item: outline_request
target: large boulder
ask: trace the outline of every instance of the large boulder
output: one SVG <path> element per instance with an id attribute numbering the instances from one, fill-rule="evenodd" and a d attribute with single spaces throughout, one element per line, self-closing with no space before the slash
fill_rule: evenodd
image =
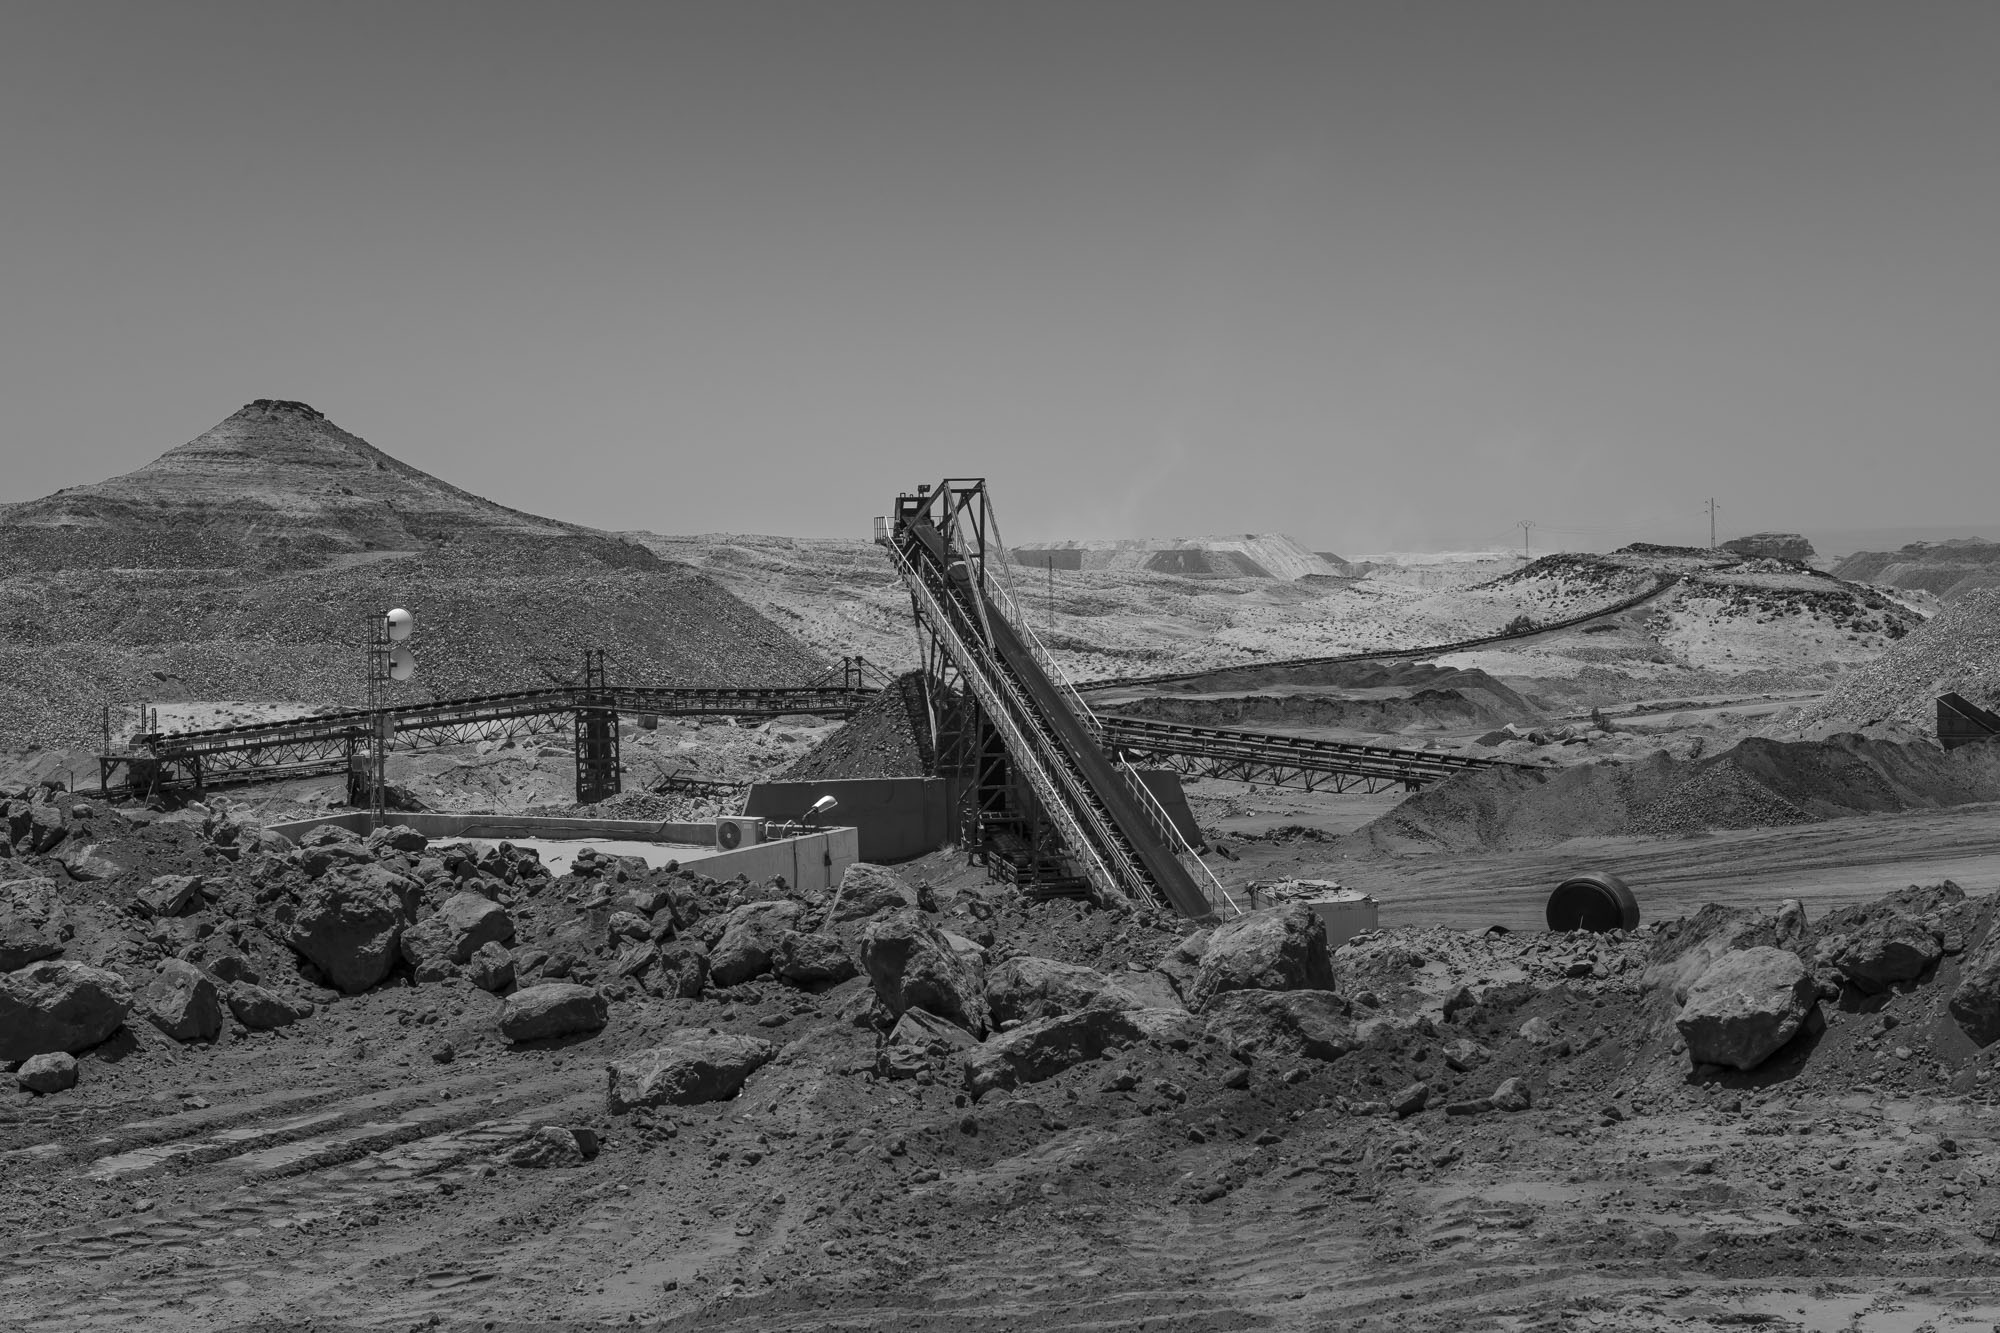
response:
<path id="1" fill-rule="evenodd" d="M 1333 990 L 1335 981 L 1324 926 L 1315 913 L 1301 903 L 1247 913 L 1215 928 L 1205 944 L 1188 999 L 1190 1009 L 1200 1010 L 1216 995 L 1237 990 Z"/>
<path id="2" fill-rule="evenodd" d="M 496 941 L 489 940 L 479 946 L 466 965 L 468 978 L 478 988 L 491 992 L 501 992 L 514 984 L 516 973 L 514 958 L 508 949 Z"/>
<path id="3" fill-rule="evenodd" d="M 498 1021 L 499 1030 L 511 1041 L 522 1042 L 601 1030 L 608 1021 L 608 1000 L 594 988 L 570 983 L 548 982 L 518 990 L 504 999 Z"/>
<path id="4" fill-rule="evenodd" d="M 396 962 L 401 934 L 413 921 L 419 891 L 413 883 L 390 875 L 386 881 L 372 873 L 363 876 L 323 878 L 306 890 L 298 904 L 286 939 L 290 946 L 313 963 L 342 991 L 354 995 L 382 982 Z"/>
<path id="5" fill-rule="evenodd" d="M 36 1095 L 45 1095 L 69 1089 L 77 1082 L 78 1072 L 76 1059 L 65 1052 L 45 1052 L 24 1061 L 16 1072 L 17 1087 Z"/>
<path id="6" fill-rule="evenodd" d="M 164 875 L 155 878 L 134 898 L 133 907 L 142 915 L 154 918 L 167 918 L 178 917 L 200 906 L 203 883 L 202 877 L 187 875 Z"/>
<path id="7" fill-rule="evenodd" d="M 832 923 L 866 919 L 885 912 L 923 908 L 926 904 L 922 892 L 882 866 L 858 862 L 848 866 L 838 890 L 838 899 L 831 914 Z"/>
<path id="8" fill-rule="evenodd" d="M 658 946 L 650 974 L 650 988 L 665 998 L 698 998 L 709 983 L 709 961 L 706 953 L 697 942 L 681 940 Z"/>
<path id="9" fill-rule="evenodd" d="M 1028 1023 L 968 1051 L 964 1059 L 965 1087 L 975 1099 L 991 1091 L 1042 1081 L 1073 1066 L 1148 1040 L 1185 1049 L 1198 1035 L 1199 1022 L 1182 1010 L 1143 1010 L 1093 1008 Z"/>
<path id="10" fill-rule="evenodd" d="M 890 1013 L 898 1017 L 913 1006 L 953 1021 L 979 1037 L 990 1027 L 990 1015 L 983 992 L 983 978 L 976 962 L 954 950 L 948 940 L 916 910 L 907 908 L 870 921 L 862 942 L 862 964 L 876 993 Z"/>
<path id="11" fill-rule="evenodd" d="M 1815 1008 L 1817 989 L 1808 966 L 1793 953 L 1773 946 L 1760 946 L 1723 954 L 1692 983 L 1676 1023 L 1693 1062 L 1727 1066 L 1746 1071 L 1755 1068 L 1790 1041 Z"/>
<path id="12" fill-rule="evenodd" d="M 1139 1008 L 1140 1002 L 1103 974 L 1090 967 L 1022 954 L 1000 964 L 986 974 L 985 996 L 994 1023 L 1029 1022 L 1079 1010 L 1094 1005 L 1105 1008 Z"/>
<path id="13" fill-rule="evenodd" d="M 504 945 L 514 937 L 515 927 L 511 916 L 500 904 L 478 893 L 462 892 L 447 898 L 434 913 L 402 931 L 400 942 L 401 955 L 415 968 L 430 963 L 467 964 L 484 944 Z"/>
<path id="14" fill-rule="evenodd" d="M 200 968 L 179 958 L 168 958 L 160 964 L 157 973 L 138 996 L 137 1007 L 144 1016 L 169 1037 L 182 1042 L 213 1040 L 220 1031 L 222 1023 L 222 1000 L 220 991 L 214 979 Z"/>
<path id="15" fill-rule="evenodd" d="M 788 931 L 779 940 L 771 961 L 772 970 L 781 978 L 793 984 L 814 989 L 829 987 L 859 975 L 858 965 L 839 938 L 830 934 Z"/>
<path id="16" fill-rule="evenodd" d="M 237 982 L 228 988 L 225 998 L 231 1012 L 244 1027 L 253 1031 L 275 1030 L 311 1016 L 315 1007 L 308 1002 L 287 997 L 250 982 Z"/>
<path id="17" fill-rule="evenodd" d="M 735 1096 L 751 1074 L 774 1056 L 778 1048 L 766 1040 L 685 1028 L 660 1045 L 609 1064 L 607 1104 L 612 1114 L 622 1114 L 642 1107 L 694 1104 L 728 1099 Z"/>
<path id="18" fill-rule="evenodd" d="M 12 972 L 38 961 L 61 953 L 74 928 L 58 894 L 58 887 L 52 879 L 37 878 L 0 884 L 0 972 Z"/>
<path id="19" fill-rule="evenodd" d="M 84 1050 L 105 1040 L 124 1024 L 134 1004 L 130 986 L 116 973 L 74 962 L 45 959 L 0 977 L 0 1061 L 19 1061 L 44 1052 Z"/>
<path id="20" fill-rule="evenodd" d="M 719 987 L 732 986 L 769 970 L 773 956 L 785 934 L 796 928 L 802 909 L 797 902 L 783 900 L 749 903 L 734 909 L 727 918 L 723 932 L 708 957 L 710 979 Z"/>
<path id="21" fill-rule="evenodd" d="M 1852 933 L 1821 942 L 1816 956 L 1832 965 L 1841 977 L 1865 993 L 1881 993 L 1897 983 L 1918 979 L 1942 958 L 1942 945 L 1936 933 L 1922 923 L 1906 916 L 1891 915 L 1874 919 Z"/>
<path id="22" fill-rule="evenodd" d="M 928 1071 L 934 1071 L 977 1044 L 965 1029 L 918 1008 L 910 1008 L 896 1021 L 878 1057 L 877 1072 L 888 1078 L 913 1078 Z"/>
<path id="23" fill-rule="evenodd" d="M 1352 1017 L 1351 1003 L 1328 990 L 1271 991 L 1267 990 L 1237 990 L 1215 996 L 1205 1008 L 1206 1031 L 1239 1058 L 1303 1059 L 1334 1060 L 1363 1044 Z"/>
<path id="24" fill-rule="evenodd" d="M 30 806 L 27 816 L 28 824 L 26 837 L 15 839 L 17 846 L 38 855 L 47 855 L 69 834 L 71 827 L 69 815 L 61 806 L 46 802 L 37 802 Z"/>
<path id="25" fill-rule="evenodd" d="M 1969 1038 L 1982 1047 L 2000 1039 L 2000 931 L 1991 931 L 1973 954 L 1965 959 L 1958 983 L 1948 1001 L 1949 1011 Z"/>

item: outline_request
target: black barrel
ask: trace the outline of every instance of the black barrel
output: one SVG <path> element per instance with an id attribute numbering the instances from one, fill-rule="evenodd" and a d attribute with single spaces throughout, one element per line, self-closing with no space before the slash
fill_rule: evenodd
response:
<path id="1" fill-rule="evenodd" d="M 1621 878 L 1607 873 L 1591 873 L 1567 878 L 1550 895 L 1546 908 L 1546 918 L 1549 931 L 1565 933 L 1578 930 L 1597 932 L 1636 928 L 1640 920 L 1640 911 L 1635 896 Z"/>

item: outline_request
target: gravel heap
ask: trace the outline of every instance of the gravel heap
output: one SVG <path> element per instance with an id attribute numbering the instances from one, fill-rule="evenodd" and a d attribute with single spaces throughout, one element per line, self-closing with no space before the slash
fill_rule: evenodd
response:
<path id="1" fill-rule="evenodd" d="M 1662 835 L 1807 823 L 1860 814 L 2000 800 L 2000 747 L 1974 746 L 1946 753 L 1932 746 L 1841 735 L 1826 740 L 1787 742 L 1751 737 L 1721 754 L 1693 761 L 1657 751 L 1631 763 L 1609 760 L 1561 769 L 1494 769 L 1469 772 L 1422 791 L 1348 837 L 1357 850 L 1399 853 L 1539 847 L 1582 836 Z"/>
<path id="2" fill-rule="evenodd" d="M 822 781 L 842 779 L 925 776 L 930 770 L 929 726 L 923 672 L 910 672 L 899 677 L 865 708 L 813 750 L 804 755 L 781 776 L 787 781 Z"/>
<path id="3" fill-rule="evenodd" d="M 1928 730 L 1932 724 L 1936 697 L 1953 691 L 1984 707 L 2000 706 L 2000 587 L 1973 590 L 1947 604 L 1935 617 L 1870 664 L 1845 676 L 1820 700 L 1800 711 L 1791 723 L 1800 730 L 1827 725 L 1861 727 L 1895 722 Z"/>

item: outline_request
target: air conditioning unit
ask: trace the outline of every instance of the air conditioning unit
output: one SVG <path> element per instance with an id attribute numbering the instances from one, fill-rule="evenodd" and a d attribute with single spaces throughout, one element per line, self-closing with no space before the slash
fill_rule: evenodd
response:
<path id="1" fill-rule="evenodd" d="M 716 843 L 721 849 L 730 850 L 743 846 L 763 843 L 766 820 L 760 817 L 736 816 L 723 816 L 716 819 Z"/>

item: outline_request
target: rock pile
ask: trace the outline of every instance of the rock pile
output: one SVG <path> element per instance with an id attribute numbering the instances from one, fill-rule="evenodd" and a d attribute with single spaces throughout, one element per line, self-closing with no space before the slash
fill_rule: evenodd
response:
<path id="1" fill-rule="evenodd" d="M 1934 724 L 1936 697 L 1953 691 L 1984 708 L 2000 707 L 2000 588 L 1980 588 L 1955 599 L 1928 622 L 1872 662 L 1844 674 L 1820 700 L 1800 710 L 1787 725 L 1800 730 L 1833 726 L 1857 728 L 1893 723 L 1928 732 Z"/>

